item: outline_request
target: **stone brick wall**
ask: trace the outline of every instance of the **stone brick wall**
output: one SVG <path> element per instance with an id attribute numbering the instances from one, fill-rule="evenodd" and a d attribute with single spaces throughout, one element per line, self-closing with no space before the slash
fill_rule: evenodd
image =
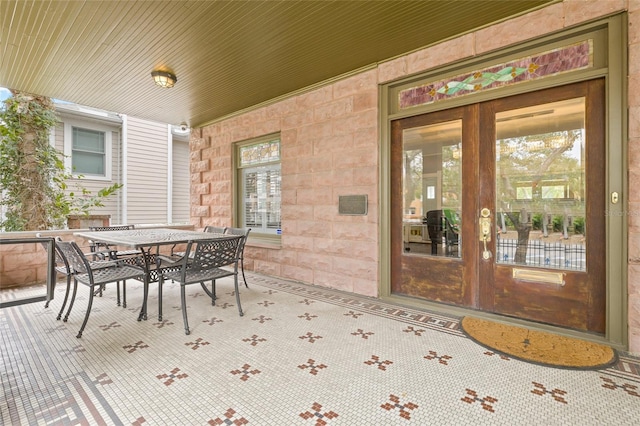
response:
<path id="1" fill-rule="evenodd" d="M 245 267 L 267 274 L 374 296 L 377 295 L 378 275 L 378 190 L 377 70 L 372 70 L 318 89 L 204 128 L 200 139 L 192 141 L 192 159 L 191 168 L 192 224 L 196 227 L 211 225 L 231 226 L 232 143 L 275 132 L 281 132 L 282 184 L 282 249 L 247 246 Z M 338 196 L 366 193 L 369 203 L 367 216 L 338 216 Z"/>
<path id="2" fill-rule="evenodd" d="M 627 211 L 628 227 L 628 288 L 629 348 L 631 352 L 640 353 L 640 1 L 628 1 L 629 20 L 628 27 L 628 59 L 629 63 L 628 92 L 629 142 L 628 146 L 629 176 L 629 195 Z"/>
<path id="3" fill-rule="evenodd" d="M 191 183 L 192 223 L 198 228 L 209 224 L 231 226 L 232 143 L 278 131 L 282 134 L 282 155 L 283 225 L 282 248 L 246 247 L 247 267 L 263 273 L 372 296 L 378 296 L 378 165 L 378 85 L 390 81 L 456 61 L 465 59 L 624 10 L 629 11 L 629 256 L 629 338 L 631 351 L 640 352 L 640 29 L 640 0 L 566 0 L 531 13 L 380 64 L 376 68 L 317 89 L 203 128 L 200 137 L 192 142 Z M 364 217 L 347 217 L 337 215 L 337 198 L 344 194 L 367 194 L 369 198 L 369 214 Z"/>
<path id="4" fill-rule="evenodd" d="M 47 255 L 45 250 L 41 244 L 0 244 L 0 289 L 4 289 L 19 286 L 46 282 L 46 275 Z M 89 251 L 88 242 L 84 239 L 73 237 L 73 232 L 78 230 L 67 230 L 65 231 L 57 231 L 41 232 L 42 236 L 60 236 L 65 240 L 73 240 L 88 253 Z M 1 239 L 6 240 L 12 238 L 19 239 L 36 237 L 36 232 L 4 233 Z"/>

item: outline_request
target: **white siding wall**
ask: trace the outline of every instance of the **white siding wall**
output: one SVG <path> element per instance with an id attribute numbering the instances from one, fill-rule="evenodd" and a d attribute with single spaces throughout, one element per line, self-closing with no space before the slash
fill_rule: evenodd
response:
<path id="1" fill-rule="evenodd" d="M 189 164 L 189 145 L 188 141 L 183 141 L 173 138 L 173 177 L 172 218 L 173 223 L 190 223 L 190 190 L 189 183 L 190 179 Z"/>
<path id="2" fill-rule="evenodd" d="M 95 195 L 100 190 L 113 184 L 122 182 L 122 166 L 121 139 L 120 127 L 111 123 L 99 122 L 92 120 L 84 120 L 78 117 L 68 118 L 61 118 L 68 123 L 72 122 L 74 126 L 77 126 L 89 129 L 102 130 L 108 129 L 111 133 L 111 139 L 112 143 L 111 148 L 112 153 L 111 158 L 112 167 L 111 180 L 97 180 L 86 177 L 82 179 L 71 179 L 68 183 L 68 193 L 72 192 L 79 194 L 79 185 L 85 188 Z M 111 224 L 120 224 L 122 219 L 121 215 L 122 189 L 103 201 L 104 206 L 99 208 L 92 209 L 90 213 L 98 215 L 111 215 Z M 65 136 L 64 126 L 64 122 L 58 122 L 55 129 L 55 147 L 69 157 L 72 152 L 65 152 L 64 140 Z"/>
<path id="3" fill-rule="evenodd" d="M 167 148 L 168 132 L 166 124 L 128 117 L 127 152 L 127 224 L 136 224 L 167 223 L 167 207 L 168 157 Z"/>

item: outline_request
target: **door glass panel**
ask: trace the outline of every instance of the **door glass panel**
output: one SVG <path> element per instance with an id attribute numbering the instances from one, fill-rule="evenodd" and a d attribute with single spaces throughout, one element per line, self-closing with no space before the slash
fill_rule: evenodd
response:
<path id="1" fill-rule="evenodd" d="M 496 259 L 498 263 L 570 270 L 586 270 L 586 256 L 585 237 L 587 229 L 585 203 L 585 101 L 583 97 L 569 100 L 496 113 L 496 182 L 497 254 Z"/>
<path id="2" fill-rule="evenodd" d="M 452 121 L 403 130 L 403 177 L 402 181 L 403 197 L 403 246 L 405 253 L 427 256 L 437 256 L 460 257 L 461 251 L 461 240 L 460 236 L 461 222 L 462 161 L 461 157 L 462 123 L 460 119 Z"/>

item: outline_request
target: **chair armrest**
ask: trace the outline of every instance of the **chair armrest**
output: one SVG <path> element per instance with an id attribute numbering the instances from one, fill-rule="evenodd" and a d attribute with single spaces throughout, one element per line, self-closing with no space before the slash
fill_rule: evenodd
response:
<path id="1" fill-rule="evenodd" d="M 165 255 L 157 255 L 157 262 L 159 266 L 162 262 L 172 265 L 179 263 L 184 260 L 184 253 L 177 253 L 179 254 Z"/>

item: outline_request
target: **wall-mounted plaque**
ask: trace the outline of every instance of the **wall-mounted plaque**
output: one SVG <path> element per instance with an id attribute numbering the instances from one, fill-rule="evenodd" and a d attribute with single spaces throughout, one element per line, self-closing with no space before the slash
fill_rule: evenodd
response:
<path id="1" fill-rule="evenodd" d="M 344 195 L 339 197 L 339 215 L 367 215 L 368 211 L 368 195 Z"/>

